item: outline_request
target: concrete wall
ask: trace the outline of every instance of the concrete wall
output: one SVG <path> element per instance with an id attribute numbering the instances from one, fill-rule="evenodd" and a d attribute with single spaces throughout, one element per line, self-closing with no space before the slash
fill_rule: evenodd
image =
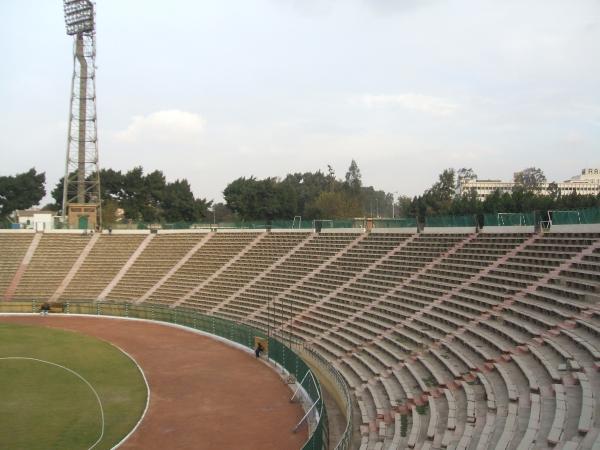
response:
<path id="1" fill-rule="evenodd" d="M 426 227 L 422 230 L 424 234 L 470 234 L 476 232 L 476 227 Z"/>
<path id="2" fill-rule="evenodd" d="M 594 233 L 592 232 L 600 233 L 600 223 L 598 224 L 584 224 L 562 225 L 551 225 L 550 232 L 563 233 Z"/>
<path id="3" fill-rule="evenodd" d="M 535 231 L 535 227 L 533 226 L 486 226 L 481 229 L 481 233 L 495 234 L 502 233 L 532 233 Z"/>
<path id="4" fill-rule="evenodd" d="M 370 233 L 381 234 L 389 233 L 402 234 L 414 234 L 418 232 L 417 228 L 415 227 L 404 227 L 400 228 L 373 228 Z"/>

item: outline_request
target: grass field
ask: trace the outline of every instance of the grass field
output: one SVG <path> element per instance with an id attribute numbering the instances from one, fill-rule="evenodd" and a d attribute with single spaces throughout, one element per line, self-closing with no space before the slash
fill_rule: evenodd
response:
<path id="1" fill-rule="evenodd" d="M 102 430 L 102 410 L 104 418 L 104 435 L 93 449 L 109 449 L 121 440 L 134 426 L 141 416 L 146 404 L 147 391 L 143 378 L 136 365 L 122 352 L 108 343 L 74 332 L 38 327 L 7 324 L 0 324 L 0 449 L 47 450 L 51 449 L 70 450 L 89 449 L 99 440 Z M 11 357 L 40 359 L 5 359 Z"/>

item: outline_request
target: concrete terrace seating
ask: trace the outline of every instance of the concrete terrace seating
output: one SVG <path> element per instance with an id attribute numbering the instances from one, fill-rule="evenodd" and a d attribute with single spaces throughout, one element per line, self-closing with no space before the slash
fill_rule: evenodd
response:
<path id="1" fill-rule="evenodd" d="M 33 233 L 0 233 L 0 297 L 2 297 L 9 286 L 25 255 L 33 238 Z"/>
<path id="2" fill-rule="evenodd" d="M 53 294 L 75 262 L 78 256 L 91 239 L 90 235 L 72 234 L 45 234 L 42 237 L 27 269 L 24 274 L 14 295 L 13 300 L 46 300 Z"/>
<path id="3" fill-rule="evenodd" d="M 336 332 L 343 334 L 347 337 L 348 333 L 354 334 L 358 341 L 370 339 L 421 309 L 424 305 L 413 298 L 412 305 L 401 293 L 405 290 L 395 291 L 400 286 L 406 288 L 403 283 L 458 242 L 462 241 L 465 236 L 457 235 L 441 238 L 431 235 L 423 235 L 411 242 L 389 258 L 381 263 L 336 294 L 335 298 L 340 304 L 339 310 L 342 310 L 344 305 L 349 305 L 350 309 L 357 308 L 353 311 L 359 312 L 365 308 L 369 309 Z M 373 304 L 373 300 L 377 300 L 378 304 Z M 381 278 L 388 281 L 381 282 Z"/>
<path id="4" fill-rule="evenodd" d="M 61 300 L 95 300 L 102 291 L 110 282 L 139 246 L 145 236 L 138 234 L 116 234 L 112 235 L 102 235 L 96 243 L 70 283 L 60 297 Z"/>
<path id="5" fill-rule="evenodd" d="M 300 308 L 294 307 L 294 296 L 288 294 L 294 284 L 299 283 L 305 278 L 307 278 L 323 264 L 340 252 L 344 252 L 349 244 L 361 235 L 357 233 L 320 233 L 315 236 L 294 254 L 239 296 L 239 300 L 251 305 L 255 305 L 259 308 L 272 301 L 278 293 L 285 293 L 284 298 L 272 304 L 271 313 L 263 307 L 257 315 L 248 322 L 266 329 L 270 319 L 273 326 L 283 325 L 289 317 L 290 309 L 292 314 L 300 313 Z"/>
<path id="6" fill-rule="evenodd" d="M 185 303 L 193 304 L 201 311 L 207 311 L 221 303 L 274 263 L 307 237 L 308 233 L 291 232 L 287 233 L 279 232 L 271 232 L 236 261 L 216 278 L 211 281 Z M 226 308 L 221 311 L 217 310 L 214 314 L 233 319 L 243 317 L 253 311 L 252 306 L 246 306 L 240 302 L 227 304 Z"/>
<path id="7" fill-rule="evenodd" d="M 372 234 L 338 258 L 335 263 L 317 273 L 312 277 L 293 289 L 286 297 L 295 299 L 294 303 L 302 305 L 307 308 L 313 305 L 317 306 L 294 323 L 291 329 L 301 329 L 306 334 L 318 335 L 335 325 L 342 319 L 347 317 L 357 309 L 352 308 L 353 303 L 348 303 L 344 300 L 337 297 L 337 290 L 350 282 L 373 263 L 379 260 L 391 250 L 405 240 L 408 236 L 399 234 Z"/>
<path id="8" fill-rule="evenodd" d="M 258 236 L 258 233 L 219 233 L 213 234 L 208 241 L 155 292 L 150 297 L 147 302 L 169 305 L 173 304 L 202 282 L 207 279 L 239 253 L 249 243 Z M 188 307 L 193 307 L 193 305 L 184 305 Z"/>
<path id="9" fill-rule="evenodd" d="M 201 233 L 157 234 L 107 298 L 119 300 L 139 298 L 170 271 L 174 273 L 145 301 L 189 308 L 276 331 L 279 335 L 290 336 L 319 352 L 338 368 L 354 393 L 361 429 L 361 446 L 364 450 L 405 448 L 502 449 L 533 448 L 591 448 L 600 438 L 599 392 L 600 388 L 600 237 L 599 233 L 407 234 L 396 232 L 370 233 L 354 230 L 347 232 L 216 232 L 183 264 L 176 265 L 205 235 Z M 77 235 L 44 234 L 14 299 L 29 299 L 30 294 L 51 296 L 90 238 Z M 60 299 L 93 298 L 126 263 L 144 235 L 101 236 Z M 10 283 L 33 237 L 0 234 L 0 249 L 10 256 L 0 274 L 0 283 Z"/>
<path id="10" fill-rule="evenodd" d="M 139 257 L 113 289 L 107 294 L 107 300 L 120 301 L 132 301 L 136 300 L 155 284 L 172 266 L 188 252 L 202 236 L 197 234 L 174 233 L 172 234 L 157 234 L 144 250 Z"/>

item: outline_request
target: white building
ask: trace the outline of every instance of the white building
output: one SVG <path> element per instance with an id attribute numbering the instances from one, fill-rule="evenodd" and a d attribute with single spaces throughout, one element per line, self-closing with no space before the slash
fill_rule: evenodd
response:
<path id="1" fill-rule="evenodd" d="M 28 229 L 33 229 L 37 231 L 45 231 L 54 229 L 54 212 L 50 211 L 34 210 L 17 210 L 16 214 L 17 222 L 19 223 L 21 228 Z"/>
<path id="2" fill-rule="evenodd" d="M 561 195 L 568 195 L 575 191 L 581 195 L 598 195 L 600 192 L 600 168 L 587 168 L 582 170 L 581 174 L 564 181 L 556 183 Z M 516 183 L 496 180 L 458 179 L 457 194 L 467 193 L 474 189 L 478 197 L 481 201 L 498 189 L 502 193 L 506 192 L 510 193 Z M 545 195 L 549 194 L 548 188 L 550 183 L 543 183 L 538 194 Z"/>

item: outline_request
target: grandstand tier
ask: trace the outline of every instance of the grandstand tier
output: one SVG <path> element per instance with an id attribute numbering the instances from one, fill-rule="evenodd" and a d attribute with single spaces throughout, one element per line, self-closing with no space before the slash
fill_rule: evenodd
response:
<path id="1" fill-rule="evenodd" d="M 557 233 L 456 233 L 348 232 L 315 233 L 310 231 L 254 232 L 140 233 L 87 236 L 64 233 L 0 233 L 0 290 L 5 300 L 83 300 L 122 301 L 182 307 L 266 329 L 321 355 L 340 371 L 353 394 L 363 450 L 406 448 L 517 449 L 550 447 L 588 449 L 600 447 L 600 233 L 572 231 Z"/>

